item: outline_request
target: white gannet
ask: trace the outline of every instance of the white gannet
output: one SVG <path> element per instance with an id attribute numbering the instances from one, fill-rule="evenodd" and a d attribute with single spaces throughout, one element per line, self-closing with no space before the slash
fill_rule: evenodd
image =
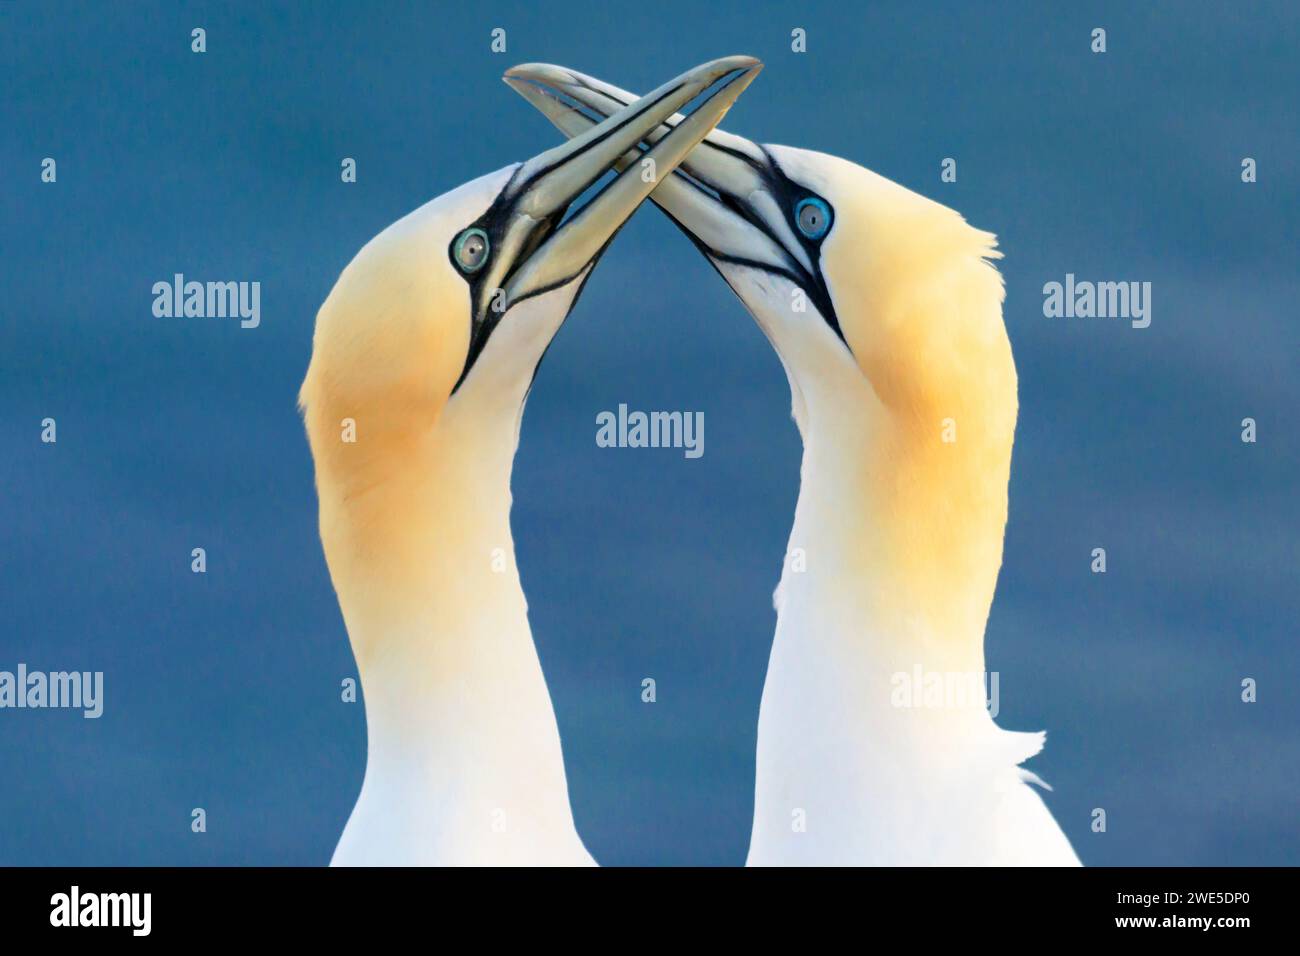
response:
<path id="1" fill-rule="evenodd" d="M 620 176 L 566 221 L 566 210 L 637 141 L 714 84 L 714 93 L 652 151 L 659 174 L 668 173 L 712 128 L 762 67 L 752 58 L 730 56 L 689 71 L 570 142 L 455 189 L 400 219 L 367 243 L 341 274 L 317 316 L 312 358 L 299 396 L 316 468 L 321 540 L 364 687 L 369 752 L 361 792 L 333 856 L 333 865 L 593 864 L 572 819 L 557 723 L 529 627 L 509 526 L 511 473 L 523 408 L 536 368 L 599 256 L 655 182 L 634 169 Z"/>
<path id="2" fill-rule="evenodd" d="M 1045 734 L 1002 731 L 984 706 L 984 631 L 1001 562 L 1017 401 L 1016 372 L 1002 317 L 1003 283 L 989 260 L 998 257 L 994 235 L 970 227 L 958 213 L 844 159 L 800 149 L 760 145 L 717 129 L 650 196 L 696 244 L 745 304 L 780 356 L 790 382 L 793 411 L 804 445 L 800 491 L 785 567 L 774 597 L 778 619 L 759 714 L 754 815 L 748 864 L 1079 865 L 1075 852 L 1032 785 L 1042 781 L 1018 765 L 1041 750 Z M 508 70 L 506 81 L 572 137 L 634 97 L 625 91 L 562 67 L 534 64 Z M 652 144 L 678 121 L 674 118 L 646 139 Z"/>

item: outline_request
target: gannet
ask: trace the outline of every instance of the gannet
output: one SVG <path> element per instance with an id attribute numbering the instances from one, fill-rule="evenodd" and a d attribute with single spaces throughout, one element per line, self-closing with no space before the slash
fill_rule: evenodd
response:
<path id="1" fill-rule="evenodd" d="M 461 186 L 401 218 L 367 243 L 343 271 L 318 313 L 311 360 L 299 397 L 316 468 L 320 536 L 364 688 L 369 750 L 361 792 L 332 857 L 333 865 L 586 865 L 594 862 L 574 827 L 556 719 L 529 627 L 510 531 L 510 480 L 524 404 L 542 355 L 572 307 L 598 257 L 656 181 L 638 169 L 621 175 L 567 220 L 567 208 L 647 133 L 714 84 L 710 97 L 649 153 L 660 176 L 669 173 L 718 121 L 762 67 L 753 57 L 728 57 L 689 71 L 570 142 Z"/>
<path id="2" fill-rule="evenodd" d="M 1001 562 L 1018 383 L 1001 307 L 1004 295 L 994 235 L 970 227 L 958 213 L 844 159 L 803 149 L 761 145 L 716 129 L 650 197 L 686 232 L 740 298 L 779 353 L 790 383 L 793 413 L 804 444 L 800 491 L 784 569 L 774 597 L 778 620 L 759 712 L 750 865 L 1079 865 L 1070 844 L 1031 784 L 1043 782 L 1019 765 L 1041 749 L 1045 734 L 1008 732 L 997 727 L 983 699 L 984 631 Z M 533 63 L 507 72 L 506 81 L 571 137 L 634 97 L 621 89 L 561 67 Z M 953 676 L 978 680 L 978 694 L 931 693 Z M 678 121 L 675 117 L 646 139 L 652 144 Z"/>

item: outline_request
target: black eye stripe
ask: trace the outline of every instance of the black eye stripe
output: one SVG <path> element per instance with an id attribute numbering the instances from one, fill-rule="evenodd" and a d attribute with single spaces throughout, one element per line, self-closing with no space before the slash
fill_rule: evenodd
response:
<path id="1" fill-rule="evenodd" d="M 847 346 L 820 264 L 820 246 L 834 225 L 835 215 L 833 206 L 822 197 L 791 179 L 766 147 L 760 146 L 768 165 L 765 175 L 770 192 L 783 207 L 793 236 L 803 245 L 812 273 L 803 280 L 791 275 L 796 282 L 812 285 L 804 290 L 835 335 Z M 806 201 L 813 201 L 821 205 L 827 216 L 825 228 L 815 239 L 808 236 L 800 227 L 796 210 Z"/>

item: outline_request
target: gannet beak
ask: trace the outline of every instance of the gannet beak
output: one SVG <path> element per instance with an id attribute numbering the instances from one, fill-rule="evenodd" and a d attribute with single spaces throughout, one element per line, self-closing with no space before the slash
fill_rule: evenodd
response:
<path id="1" fill-rule="evenodd" d="M 494 252 L 490 266 L 473 278 L 473 324 L 463 381 L 502 314 L 523 299 L 567 284 L 589 269 L 639 204 L 714 127 L 762 68 L 761 62 L 749 56 L 732 56 L 708 62 L 675 78 L 644 97 L 616 109 L 604 121 L 590 124 L 580 135 L 521 164 L 491 207 L 470 227 L 483 230 Z M 676 114 L 679 121 L 672 132 L 658 137 L 646 157 L 654 160 L 656 177 L 643 177 L 638 170 L 625 170 L 586 205 L 564 221 L 569 206 L 616 165 L 619 159 Z M 715 84 L 718 88 L 686 119 L 675 112 Z"/>
<path id="2" fill-rule="evenodd" d="M 765 150 L 748 139 L 714 129 L 680 165 L 676 175 L 664 178 L 650 197 L 714 260 L 748 264 L 790 276 L 795 282 L 810 291 L 820 283 L 807 246 L 792 230 L 787 211 L 793 202 L 785 178 L 775 174 L 774 163 Z M 594 78 L 563 67 L 546 64 L 525 64 L 509 70 L 504 80 L 569 136 L 587 135 L 601 118 L 613 115 L 637 98 L 633 94 Z M 643 138 L 644 146 L 653 147 L 683 122 L 683 117 L 674 114 Z M 623 169 L 644 157 L 639 150 L 624 155 L 618 166 Z"/>
<path id="3" fill-rule="evenodd" d="M 560 146 L 544 152 L 523 165 L 516 176 L 517 188 L 512 189 L 515 215 L 535 220 L 560 216 L 576 198 L 613 167 L 637 143 L 655 134 L 671 116 L 681 120 L 670 135 L 659 135 L 647 156 L 654 159 L 658 178 L 667 175 L 702 141 L 761 70 L 762 64 L 752 57 L 736 56 L 716 60 L 693 69 L 638 100 L 612 110 L 606 119 Z M 547 242 L 544 250 L 529 256 L 506 288 L 522 297 L 576 274 L 595 257 L 658 182 L 627 171 L 567 222 Z M 730 73 L 730 78 L 686 120 L 675 110 Z"/>

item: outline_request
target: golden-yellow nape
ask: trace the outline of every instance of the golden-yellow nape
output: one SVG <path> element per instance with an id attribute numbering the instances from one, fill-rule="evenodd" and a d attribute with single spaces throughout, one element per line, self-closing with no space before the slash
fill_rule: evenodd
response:
<path id="1" fill-rule="evenodd" d="M 820 250 L 820 266 L 846 347 L 871 388 L 863 397 L 859 428 L 872 439 L 872 454 L 865 456 L 862 495 L 875 546 L 890 557 L 881 598 L 901 613 L 925 618 L 934 632 L 966 644 L 972 664 L 982 648 L 983 627 L 1000 567 L 1012 447 L 1017 416 L 1017 376 L 1002 315 L 1004 285 L 991 260 L 1000 258 L 994 235 L 971 227 L 958 213 L 855 164 L 823 154 L 775 146 L 768 149 L 785 174 L 832 204 L 836 219 Z M 843 393 L 825 395 L 812 414 L 833 405 L 847 398 Z M 825 364 L 793 371 L 805 383 Z M 784 326 L 780 341 L 808 331 Z M 809 384 L 804 393 L 821 391 Z"/>
<path id="2" fill-rule="evenodd" d="M 343 271 L 317 314 L 311 362 L 298 396 L 318 466 L 331 470 L 343 458 L 364 462 L 385 457 L 389 444 L 411 441 L 436 423 L 465 362 L 471 329 L 469 288 L 446 257 L 446 246 L 458 223 L 472 221 L 500 190 L 512 173 L 508 168 L 482 178 L 427 203 L 390 226 L 366 244 Z"/>

